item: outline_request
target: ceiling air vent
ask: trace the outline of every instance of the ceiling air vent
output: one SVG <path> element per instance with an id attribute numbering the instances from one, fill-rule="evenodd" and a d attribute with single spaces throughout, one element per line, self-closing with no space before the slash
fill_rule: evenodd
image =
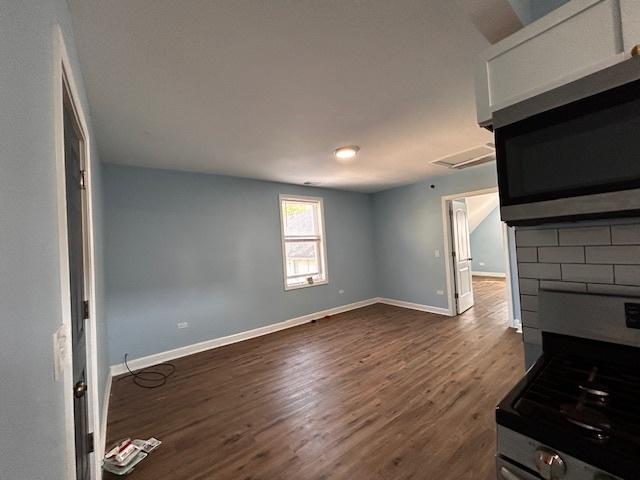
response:
<path id="1" fill-rule="evenodd" d="M 488 144 L 479 146 L 451 155 L 432 161 L 431 163 L 453 169 L 461 169 L 482 164 L 491 162 L 495 160 L 495 150 L 492 144 Z"/>

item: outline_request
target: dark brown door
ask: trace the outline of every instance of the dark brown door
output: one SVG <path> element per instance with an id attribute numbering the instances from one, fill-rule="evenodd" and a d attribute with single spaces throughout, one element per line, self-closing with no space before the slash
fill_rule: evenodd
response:
<path id="1" fill-rule="evenodd" d="M 67 217 L 69 261 L 72 341 L 73 378 L 76 470 L 78 480 L 86 480 L 90 479 L 89 456 L 91 449 L 88 428 L 86 337 L 85 320 L 87 316 L 85 303 L 84 224 L 84 192 L 82 166 L 83 139 L 76 116 L 69 97 L 65 88 L 64 99 L 64 139 Z"/>

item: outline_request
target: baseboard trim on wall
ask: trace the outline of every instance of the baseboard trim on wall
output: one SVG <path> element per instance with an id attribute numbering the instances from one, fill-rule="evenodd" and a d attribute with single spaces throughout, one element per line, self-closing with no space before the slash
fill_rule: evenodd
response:
<path id="1" fill-rule="evenodd" d="M 324 317 L 328 315 L 334 315 L 380 302 L 377 297 L 320 311 L 251 330 L 213 339 L 127 361 L 132 371 L 148 367 L 197 353 L 265 335 L 307 323 Z M 111 376 L 117 376 L 128 372 L 123 362 L 122 363 L 110 366 Z"/>
<path id="2" fill-rule="evenodd" d="M 476 271 L 472 271 L 472 275 L 475 276 L 491 277 L 502 278 L 506 278 L 506 274 L 501 272 L 490 272 Z"/>
<path id="3" fill-rule="evenodd" d="M 378 300 L 381 303 L 416 310 L 431 313 L 448 316 L 454 316 L 452 312 L 447 308 L 437 307 L 428 305 L 420 304 L 399 300 L 392 299 L 388 298 L 379 297 Z"/>

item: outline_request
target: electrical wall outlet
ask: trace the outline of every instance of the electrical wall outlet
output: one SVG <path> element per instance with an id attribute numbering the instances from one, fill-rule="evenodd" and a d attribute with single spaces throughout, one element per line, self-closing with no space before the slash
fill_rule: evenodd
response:
<path id="1" fill-rule="evenodd" d="M 340 295 L 344 294 L 344 290 L 342 289 L 341 288 L 338 292 Z"/>
<path id="2" fill-rule="evenodd" d="M 444 290 L 438 290 L 436 291 L 437 295 L 444 295 Z"/>
<path id="3" fill-rule="evenodd" d="M 481 266 L 485 266 L 485 262 L 480 262 L 479 265 Z"/>
<path id="4" fill-rule="evenodd" d="M 177 328 L 180 329 L 188 328 L 189 326 L 188 322 L 180 322 L 177 324 Z"/>

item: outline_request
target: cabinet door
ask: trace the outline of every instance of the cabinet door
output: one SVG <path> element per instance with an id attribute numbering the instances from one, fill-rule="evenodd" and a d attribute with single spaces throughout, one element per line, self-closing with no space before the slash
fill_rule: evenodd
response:
<path id="1" fill-rule="evenodd" d="M 483 125 L 490 124 L 492 112 L 578 79 L 619 62 L 630 56 L 630 50 L 640 30 L 640 9 L 637 0 L 576 0 L 566 4 L 491 47 L 482 55 L 477 67 L 476 78 L 476 94 L 479 124 Z"/>
<path id="2" fill-rule="evenodd" d="M 622 37 L 624 45 L 624 51 L 628 54 L 630 53 L 634 46 L 640 45 L 640 2 L 637 0 L 619 0 L 620 6 Z"/>

